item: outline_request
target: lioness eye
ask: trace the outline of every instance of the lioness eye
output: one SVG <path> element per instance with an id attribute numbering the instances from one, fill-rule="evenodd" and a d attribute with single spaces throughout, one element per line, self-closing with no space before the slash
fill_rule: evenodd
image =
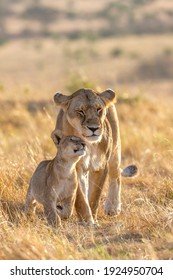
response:
<path id="1" fill-rule="evenodd" d="M 97 107 L 97 112 L 100 114 L 102 112 L 102 108 L 100 106 L 98 109 Z"/>
<path id="2" fill-rule="evenodd" d="M 77 111 L 78 113 L 79 114 L 82 116 L 84 116 L 84 112 L 81 110 Z"/>

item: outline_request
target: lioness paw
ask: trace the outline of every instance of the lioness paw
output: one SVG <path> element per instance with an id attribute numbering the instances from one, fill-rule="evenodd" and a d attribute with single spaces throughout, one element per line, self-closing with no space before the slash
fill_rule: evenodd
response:
<path id="1" fill-rule="evenodd" d="M 105 214 L 111 216 L 118 216 L 121 212 L 121 203 L 120 203 L 116 205 L 112 205 L 108 204 L 105 206 Z"/>
<path id="2" fill-rule="evenodd" d="M 79 222 L 79 224 L 85 227 L 96 228 L 98 228 L 100 225 L 99 226 L 98 222 L 92 221 L 84 222 L 86 221 L 83 221 Z"/>

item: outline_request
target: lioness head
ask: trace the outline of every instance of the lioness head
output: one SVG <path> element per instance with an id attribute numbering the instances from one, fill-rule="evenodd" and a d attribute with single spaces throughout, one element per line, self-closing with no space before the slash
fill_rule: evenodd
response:
<path id="1" fill-rule="evenodd" d="M 57 136 L 58 146 L 58 150 L 63 158 L 67 159 L 84 156 L 86 152 L 85 150 L 85 146 L 86 146 L 84 141 L 78 137 L 74 136 L 63 136 L 60 140 L 59 136 Z M 55 132 L 55 136 L 56 138 L 56 134 Z"/>
<path id="2" fill-rule="evenodd" d="M 66 117 L 70 125 L 76 130 L 77 134 L 84 139 L 89 142 L 95 142 L 100 141 L 103 131 L 103 126 L 106 115 L 106 111 L 107 107 L 114 103 L 115 103 L 116 97 L 115 93 L 109 89 L 101 93 L 96 92 L 90 89 L 80 89 L 71 95 L 67 96 L 60 93 L 56 93 L 54 97 L 55 103 L 63 109 L 66 115 Z"/>

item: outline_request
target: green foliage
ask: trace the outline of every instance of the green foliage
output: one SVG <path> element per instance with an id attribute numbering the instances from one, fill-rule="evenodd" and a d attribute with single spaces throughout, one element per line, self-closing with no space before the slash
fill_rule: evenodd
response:
<path id="1" fill-rule="evenodd" d="M 169 47 L 166 47 L 163 51 L 163 53 L 167 56 L 171 56 L 173 53 L 173 48 Z"/>
<path id="2" fill-rule="evenodd" d="M 128 53 L 128 56 L 132 59 L 138 59 L 140 56 L 138 52 L 132 51 Z"/>
<path id="3" fill-rule="evenodd" d="M 96 245 L 95 249 L 98 254 L 99 254 L 102 259 L 109 260 L 111 259 L 111 257 L 108 253 L 103 247 L 104 246 L 98 245 Z"/>
<path id="4" fill-rule="evenodd" d="M 51 23 L 55 21 L 59 12 L 59 11 L 53 8 L 47 7 L 46 7 L 39 5 L 35 4 L 28 7 L 26 9 L 21 16 L 22 16 L 23 20 L 24 19 L 41 22 L 41 23 L 46 25 Z"/>
<path id="5" fill-rule="evenodd" d="M 124 54 L 124 50 L 123 49 L 119 47 L 115 47 L 115 48 L 111 50 L 111 56 L 115 57 L 119 57 L 123 55 Z"/>
<path id="6" fill-rule="evenodd" d="M 153 33 L 172 33 L 173 27 L 172 17 L 173 13 L 173 9 L 170 4 L 168 8 L 165 0 L 165 7 L 158 7 L 157 3 L 159 0 L 152 1 L 157 8 L 157 13 L 155 8 L 151 9 L 146 9 L 151 1 L 149 0 L 135 0 L 123 1 L 119 0 L 113 1 L 101 1 L 99 8 L 86 10 L 88 9 L 83 0 L 83 5 L 77 5 L 76 1 L 64 1 L 66 3 L 64 7 L 59 6 L 57 1 L 50 1 L 46 5 L 46 1 L 40 0 L 35 1 L 9 0 L 7 1 L 3 0 L 4 4 L 0 4 L 0 28 L 1 32 L 0 37 L 0 46 L 4 40 L 18 38 L 34 38 L 37 36 L 44 38 L 50 37 L 54 38 L 56 37 L 60 38 L 65 37 L 72 40 L 83 38 L 93 41 L 100 37 L 114 37 L 118 35 Z M 17 30 L 14 35 L 11 26 L 14 24 L 8 24 L 10 17 L 16 19 L 21 22 L 22 29 Z M 91 25 L 87 25 L 86 22 L 91 22 L 99 22 L 96 27 L 91 28 Z M 70 28 L 61 29 L 58 24 L 62 21 L 64 26 L 70 26 Z M 18 2 L 21 2 L 21 10 L 20 12 L 16 6 Z M 38 26 L 35 30 L 35 22 Z M 99 23 L 101 18 L 101 26 Z M 73 27 L 71 29 L 71 22 Z"/>
<path id="7" fill-rule="evenodd" d="M 7 40 L 2 38 L 0 38 L 0 46 L 2 46 L 6 44 L 7 42 Z"/>
<path id="8" fill-rule="evenodd" d="M 126 93 L 123 93 L 119 94 L 117 99 L 118 103 L 125 103 L 131 105 L 133 105 L 141 101 L 142 99 L 143 101 L 143 95 L 141 94 L 139 94 L 132 96 L 130 94 Z"/>
<path id="9" fill-rule="evenodd" d="M 4 85 L 0 83 L 0 92 L 3 92 L 4 90 Z"/>
<path id="10" fill-rule="evenodd" d="M 41 41 L 38 41 L 34 43 L 34 46 L 36 50 L 41 51 L 41 50 L 43 47 L 43 45 Z"/>
<path id="11" fill-rule="evenodd" d="M 80 74 L 74 74 L 69 80 L 66 87 L 67 89 L 70 93 L 74 92 L 81 88 L 91 88 L 93 89 L 97 87 L 95 86 L 93 81 L 89 80 L 88 77 L 79 75 Z"/>
<path id="12" fill-rule="evenodd" d="M 152 2 L 149 0 L 134 0 L 132 1 L 134 5 L 144 5 L 150 3 L 148 2 Z"/>

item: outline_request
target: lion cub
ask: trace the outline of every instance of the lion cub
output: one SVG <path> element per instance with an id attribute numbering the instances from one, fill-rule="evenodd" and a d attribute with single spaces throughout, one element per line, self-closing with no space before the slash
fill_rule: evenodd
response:
<path id="1" fill-rule="evenodd" d="M 44 210 L 48 223 L 54 226 L 61 226 L 61 218 L 68 218 L 72 213 L 74 206 L 76 195 L 77 188 L 78 184 L 77 181 L 76 164 L 85 153 L 85 142 L 78 137 L 72 136 L 65 136 L 60 139 L 57 138 L 58 146 L 58 152 L 53 160 L 46 160 L 41 162 L 36 169 L 31 179 L 26 198 L 25 212 L 28 211 L 30 206 L 35 206 L 36 201 L 42 204 L 44 208 Z"/>

